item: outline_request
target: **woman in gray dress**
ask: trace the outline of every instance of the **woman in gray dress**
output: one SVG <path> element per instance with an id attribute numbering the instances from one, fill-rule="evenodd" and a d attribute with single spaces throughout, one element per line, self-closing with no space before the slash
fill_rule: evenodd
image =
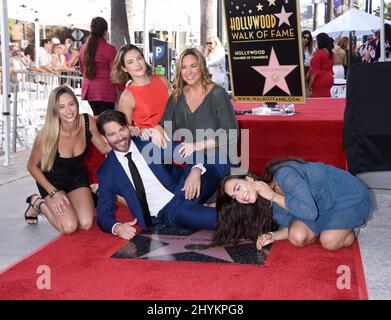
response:
<path id="1" fill-rule="evenodd" d="M 204 150 L 209 158 L 209 155 L 215 156 L 216 152 L 220 155 L 228 155 L 228 147 L 234 147 L 235 152 L 238 135 L 238 125 L 233 106 L 228 95 L 224 89 L 212 81 L 210 75 L 207 70 L 205 59 L 200 51 L 194 48 L 189 48 L 182 52 L 179 58 L 176 71 L 175 81 L 173 84 L 173 92 L 167 104 L 161 123 L 157 128 L 162 133 L 164 128 L 170 137 L 174 140 L 181 141 L 180 152 L 183 157 L 188 157 L 197 151 Z"/>

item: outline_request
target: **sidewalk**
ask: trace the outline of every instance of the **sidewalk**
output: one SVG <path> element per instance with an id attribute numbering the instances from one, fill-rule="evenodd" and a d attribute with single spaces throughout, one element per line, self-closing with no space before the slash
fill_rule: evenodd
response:
<path id="1" fill-rule="evenodd" d="M 29 173 L 26 167 L 28 159 L 30 155 L 30 150 L 25 150 L 15 153 L 11 153 L 11 163 L 7 166 L 4 165 L 5 159 L 4 155 L 0 157 L 0 186 L 20 179 L 29 176 Z"/>
<path id="2" fill-rule="evenodd" d="M 27 205 L 25 201 L 27 196 L 37 192 L 37 188 L 34 180 L 30 175 L 26 167 L 28 159 L 30 155 L 30 150 L 24 150 L 11 154 L 11 162 L 8 166 L 4 166 L 5 155 L 0 156 L 0 211 L 1 215 L 0 226 L 0 270 L 11 265 L 42 246 L 59 235 L 46 219 L 40 218 L 38 225 L 32 226 L 27 225 L 23 217 Z"/>

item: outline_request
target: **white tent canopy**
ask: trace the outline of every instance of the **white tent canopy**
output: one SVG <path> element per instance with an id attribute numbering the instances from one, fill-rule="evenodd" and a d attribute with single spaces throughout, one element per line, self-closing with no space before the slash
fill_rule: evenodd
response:
<path id="1" fill-rule="evenodd" d="M 8 17 L 24 21 L 33 22 L 38 18 L 40 25 L 55 25 L 72 26 L 81 29 L 89 30 L 89 25 L 92 18 L 96 16 L 101 16 L 110 22 L 110 0 L 68 0 L 64 1 L 48 0 L 8 0 Z M 194 31 L 199 29 L 199 15 L 193 15 L 199 7 L 199 0 L 150 0 L 148 3 L 148 20 L 149 28 L 159 30 Z M 132 1 L 133 5 L 132 11 L 133 15 L 131 29 L 134 31 L 142 31 L 144 21 L 144 0 Z"/>
<path id="2" fill-rule="evenodd" d="M 1 26 L 2 36 L 2 51 L 7 53 L 9 40 L 7 33 L 3 31 L 8 28 L 7 19 L 11 18 L 29 22 L 36 23 L 36 49 L 38 54 L 39 38 L 39 25 L 59 25 L 88 30 L 92 18 L 98 16 L 104 17 L 109 23 L 111 4 L 110 0 L 68 0 L 64 1 L 54 0 L 0 0 L 1 8 L 1 15 L 3 22 Z M 199 30 L 200 19 L 199 15 L 193 14 L 199 10 L 199 0 L 156 0 L 148 1 L 147 7 L 147 0 L 141 1 L 133 1 L 133 21 L 131 27 L 132 30 L 149 30 L 153 29 L 157 30 L 178 31 L 195 31 Z M 9 124 L 9 100 L 8 96 L 9 92 L 7 86 L 4 86 L 2 111 L 6 122 Z M 9 141 L 6 141 L 6 156 L 5 165 L 8 165 L 10 161 L 9 146 Z M 3 54 L 3 66 L 8 66 L 8 56 Z M 9 126 L 6 126 L 5 134 L 9 138 Z M 7 80 L 8 73 L 6 70 L 7 76 L 2 80 Z M 140 8 L 141 4 L 145 10 Z"/>
<path id="3" fill-rule="evenodd" d="M 37 19 L 41 25 L 59 25 L 76 27 L 82 29 L 89 30 L 89 25 L 92 18 L 98 16 L 103 16 L 108 22 L 110 19 L 110 0 L 68 0 L 64 1 L 30 0 L 13 0 L 8 2 L 8 17 L 24 21 L 33 22 Z"/>
<path id="4" fill-rule="evenodd" d="M 323 26 L 311 33 L 314 37 L 318 34 L 324 32 L 333 37 L 348 36 L 350 31 L 355 31 L 355 35 L 366 35 L 371 34 L 375 31 L 380 29 L 381 23 L 381 19 L 378 17 L 355 8 L 352 8 Z M 389 20 L 384 20 L 385 23 L 391 23 Z"/>
<path id="5" fill-rule="evenodd" d="M 148 22 L 148 28 L 151 30 L 178 31 L 190 31 L 195 32 L 199 31 L 200 18 L 199 15 L 195 15 L 194 12 L 198 12 L 199 8 L 199 1 L 179 0 L 148 0 L 147 10 L 147 14 L 146 18 Z M 131 29 L 135 31 L 142 31 L 144 27 L 144 1 L 133 1 L 133 13 Z"/>

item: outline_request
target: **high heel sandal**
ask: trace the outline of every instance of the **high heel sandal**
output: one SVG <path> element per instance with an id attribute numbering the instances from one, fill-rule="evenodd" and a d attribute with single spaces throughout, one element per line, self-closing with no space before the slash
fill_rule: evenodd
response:
<path id="1" fill-rule="evenodd" d="M 41 206 L 44 202 L 44 200 L 36 194 L 33 194 L 26 199 L 26 203 L 28 203 L 29 204 L 26 210 L 24 215 L 25 221 L 29 224 L 36 224 L 35 221 L 38 222 L 38 215 L 42 214 L 41 213 L 40 208 Z M 33 203 L 31 203 L 33 196 L 37 196 L 37 197 Z M 33 212 L 34 213 L 35 212 L 38 214 L 35 216 L 27 215 L 30 214 Z M 38 209 L 33 205 L 37 204 L 38 208 Z"/>

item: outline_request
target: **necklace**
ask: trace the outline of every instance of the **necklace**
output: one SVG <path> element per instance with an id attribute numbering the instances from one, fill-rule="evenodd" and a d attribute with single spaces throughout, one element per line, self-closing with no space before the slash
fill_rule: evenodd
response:
<path id="1" fill-rule="evenodd" d="M 188 93 L 190 101 L 191 100 L 201 99 L 201 101 L 204 97 L 204 95 L 202 91 L 200 95 L 198 92 L 195 92 L 192 94 L 189 89 Z"/>

